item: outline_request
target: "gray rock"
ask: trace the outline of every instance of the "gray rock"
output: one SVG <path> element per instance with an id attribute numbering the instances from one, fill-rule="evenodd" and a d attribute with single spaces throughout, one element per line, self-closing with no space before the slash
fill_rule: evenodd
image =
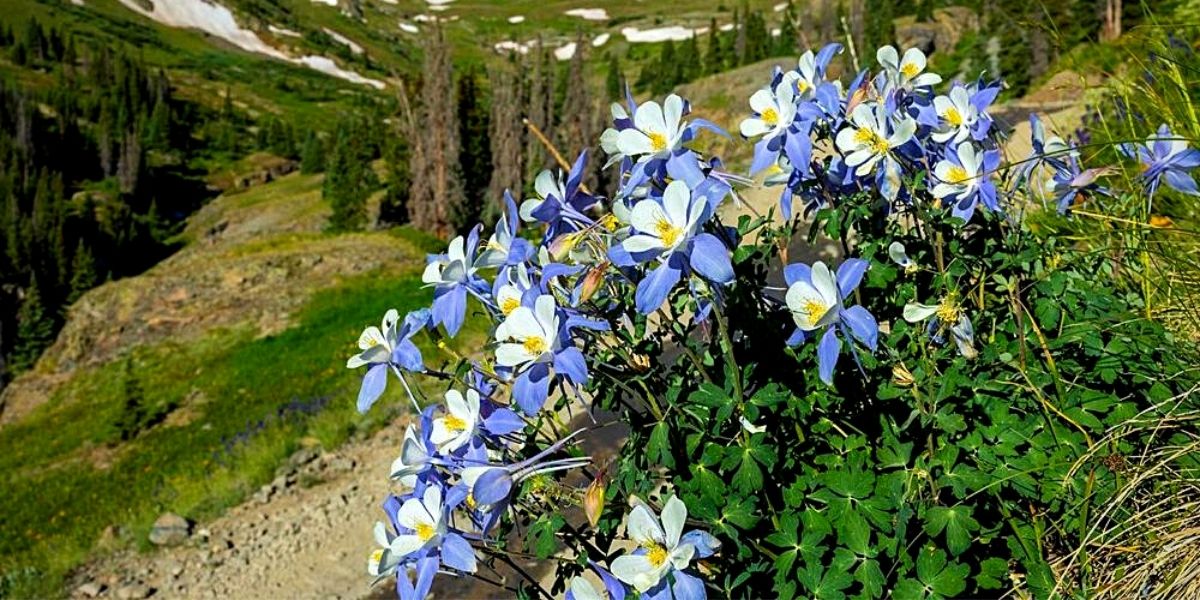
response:
<path id="1" fill-rule="evenodd" d="M 186 542 L 190 535 L 191 523 L 185 518 L 173 513 L 165 513 L 156 520 L 149 535 L 150 543 L 161 546 L 172 546 Z"/>
<path id="2" fill-rule="evenodd" d="M 318 458 L 319 454 L 315 449 L 309 448 L 304 448 L 295 452 L 289 457 L 288 464 L 293 467 L 300 467 L 312 462 Z"/>
<path id="3" fill-rule="evenodd" d="M 102 593 L 107 590 L 107 586 L 101 583 L 93 582 L 89 582 L 79 586 L 76 590 L 77 594 L 83 596 L 91 598 L 97 597 Z"/>
<path id="4" fill-rule="evenodd" d="M 119 588 L 116 593 L 117 597 L 121 600 L 141 600 L 149 597 L 154 593 L 153 589 L 145 585 L 139 584 L 131 584 Z"/>

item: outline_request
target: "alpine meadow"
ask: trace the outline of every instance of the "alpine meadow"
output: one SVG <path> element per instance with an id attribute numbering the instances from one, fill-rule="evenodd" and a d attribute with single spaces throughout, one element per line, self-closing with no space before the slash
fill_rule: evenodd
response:
<path id="1" fill-rule="evenodd" d="M 1200 600 L 1200 0 L 638 0 L 0 0 L 0 490 L 0 598 L 249 598 L 619 600 L 959 598 Z"/>

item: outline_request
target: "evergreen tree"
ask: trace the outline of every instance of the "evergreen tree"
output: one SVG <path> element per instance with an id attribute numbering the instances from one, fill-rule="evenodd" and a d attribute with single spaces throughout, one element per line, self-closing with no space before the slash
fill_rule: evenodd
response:
<path id="1" fill-rule="evenodd" d="M 80 239 L 72 261 L 72 272 L 70 282 L 70 289 L 67 299 L 67 306 L 75 303 L 83 294 L 97 285 L 99 281 L 94 258 L 91 251 L 84 241 Z"/>
<path id="2" fill-rule="evenodd" d="M 796 18 L 793 5 L 789 0 L 782 14 L 782 19 L 780 27 L 780 34 L 775 40 L 775 46 L 773 51 L 773 55 L 778 56 L 790 56 L 797 53 L 797 50 L 800 46 L 799 33 L 796 27 Z"/>
<path id="3" fill-rule="evenodd" d="M 682 49 L 683 55 L 678 62 L 680 63 L 682 71 L 680 83 L 692 81 L 699 78 L 703 73 L 703 66 L 701 53 L 696 36 L 692 35 L 684 44 Z"/>
<path id="4" fill-rule="evenodd" d="M 354 135 L 349 125 L 343 125 L 339 130 L 329 158 L 323 190 L 323 196 L 330 204 L 332 211 L 327 227 L 331 231 L 340 232 L 360 230 L 366 222 L 366 202 L 369 190 L 364 179 L 368 174 L 369 168 L 364 165 L 354 146 Z"/>
<path id="5" fill-rule="evenodd" d="M 486 197 L 491 174 L 490 170 L 492 159 L 488 136 L 490 116 L 485 105 L 475 72 L 471 70 L 460 77 L 458 83 L 458 122 L 460 131 L 459 138 L 461 142 L 460 163 L 466 202 L 458 206 L 456 212 L 451 215 L 452 227 L 457 231 L 477 221 L 487 201 Z"/>
<path id="6" fill-rule="evenodd" d="M 746 23 L 739 17 L 745 15 L 748 10 L 748 5 L 743 1 L 744 10 L 740 12 L 735 8 L 733 19 L 734 28 L 732 32 L 734 39 L 732 48 L 733 52 L 733 59 L 730 64 L 732 65 L 739 66 L 746 64 L 746 54 L 747 38 Z"/>
<path id="7" fill-rule="evenodd" d="M 619 60 L 616 56 L 610 54 L 607 66 L 605 87 L 606 101 L 613 102 L 619 101 L 624 98 L 623 80 Z"/>
<path id="8" fill-rule="evenodd" d="M 20 372 L 32 368 L 45 349 L 54 341 L 56 324 L 52 316 L 53 310 L 44 304 L 43 295 L 36 277 L 32 275 L 17 315 L 17 327 L 15 344 L 10 359 L 13 372 Z"/>
<path id="9" fill-rule="evenodd" d="M 314 131 L 309 131 L 306 137 L 301 156 L 300 170 L 304 174 L 315 174 L 325 171 L 325 147 L 318 134 Z"/>
<path id="10" fill-rule="evenodd" d="M 133 370 L 133 358 L 127 355 L 122 366 L 122 390 L 123 400 L 120 412 L 113 426 L 117 437 L 122 441 L 128 441 L 135 438 L 142 429 L 148 425 L 149 417 L 144 390 L 140 381 Z"/>
<path id="11" fill-rule="evenodd" d="M 403 135 L 392 135 L 384 145 L 383 154 L 387 183 L 380 208 L 379 222 L 390 225 L 399 225 L 408 222 L 408 199 L 412 180 L 410 172 L 409 155 L 410 148 L 407 138 Z"/>
<path id="12" fill-rule="evenodd" d="M 724 70 L 723 57 L 720 32 L 715 18 L 711 18 L 710 23 L 709 30 L 707 34 L 707 40 L 706 53 L 704 57 L 704 66 L 706 74 L 713 74 L 718 73 Z"/>

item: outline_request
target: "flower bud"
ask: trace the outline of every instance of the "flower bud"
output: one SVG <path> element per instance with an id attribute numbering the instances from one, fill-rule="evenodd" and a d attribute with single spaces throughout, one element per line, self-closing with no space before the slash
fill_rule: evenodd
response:
<path id="1" fill-rule="evenodd" d="M 591 526 L 596 527 L 603 512 L 605 504 L 605 496 L 607 481 L 607 472 L 602 470 L 586 489 L 584 494 L 583 503 L 584 512 Z"/>
<path id="2" fill-rule="evenodd" d="M 903 387 L 909 387 L 913 385 L 915 381 L 915 379 L 910 371 L 901 363 L 894 365 L 892 369 L 893 381 L 896 385 Z"/>
<path id="3" fill-rule="evenodd" d="M 581 286 L 579 298 L 580 303 L 586 302 L 592 298 L 594 294 L 598 291 L 603 281 L 603 276 L 607 266 L 607 262 L 590 269 L 585 276 Z"/>
<path id="4" fill-rule="evenodd" d="M 554 261 L 560 262 L 566 259 L 578 243 L 580 237 L 575 233 L 569 233 L 560 236 L 551 241 L 549 248 L 549 254 Z"/>

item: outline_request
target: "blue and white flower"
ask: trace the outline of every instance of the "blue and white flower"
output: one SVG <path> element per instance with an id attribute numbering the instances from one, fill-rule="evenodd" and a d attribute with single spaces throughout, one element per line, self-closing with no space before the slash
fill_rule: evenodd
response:
<path id="1" fill-rule="evenodd" d="M 687 517 L 687 506 L 675 496 L 670 496 L 664 505 L 661 521 L 648 506 L 639 502 L 632 510 L 626 522 L 626 535 L 640 547 L 635 552 L 618 557 L 612 563 L 612 572 L 619 580 L 632 586 L 647 600 L 701 600 L 707 597 L 703 581 L 685 571 L 693 560 L 711 555 L 720 545 L 710 534 L 696 530 L 682 534 Z"/>

